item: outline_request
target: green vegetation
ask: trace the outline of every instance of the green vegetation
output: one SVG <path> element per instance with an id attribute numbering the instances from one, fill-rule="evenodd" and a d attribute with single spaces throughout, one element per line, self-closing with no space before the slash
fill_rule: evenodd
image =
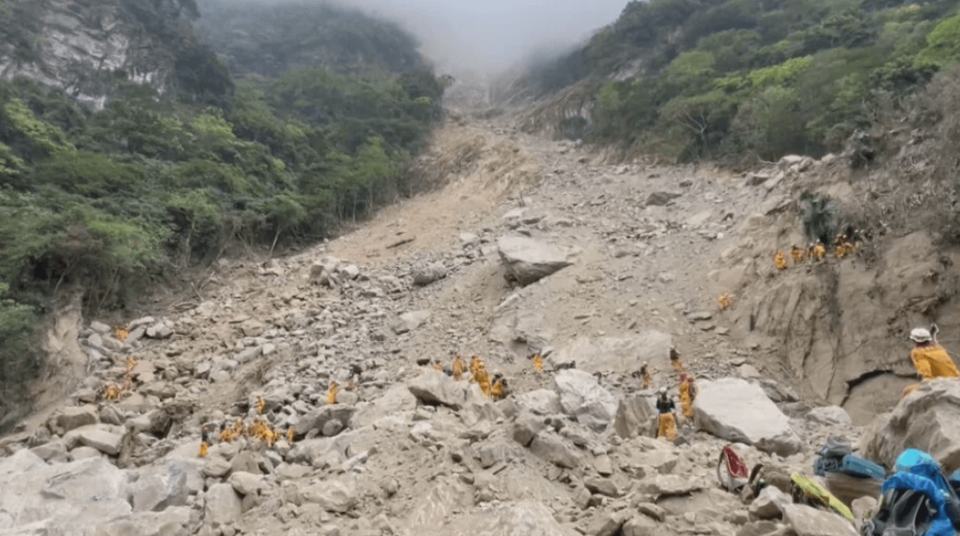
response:
<path id="1" fill-rule="evenodd" d="M 0 414 L 15 401 L 6 394 L 40 368 L 32 338 L 36 326 L 62 288 L 84 288 L 84 304 L 93 312 L 126 306 L 145 285 L 175 273 L 178 269 L 216 259 L 231 242 L 260 245 L 272 251 L 278 244 L 322 239 L 342 222 L 367 215 L 379 205 L 409 191 L 401 170 L 439 117 L 443 88 L 407 40 L 394 42 L 394 54 L 417 58 L 417 65 L 391 71 L 371 64 L 356 72 L 337 72 L 315 67 L 295 67 L 271 77 L 255 76 L 234 80 L 198 48 L 177 48 L 197 61 L 184 63 L 179 91 L 160 96 L 151 89 L 115 80 L 114 97 L 99 113 L 90 112 L 59 91 L 22 80 L 0 81 Z M 354 20 L 354 31 L 375 35 L 381 23 Z M 179 0 L 178 10 L 196 11 L 192 0 Z M 156 23 L 153 11 L 136 15 Z M 289 36 L 286 46 L 295 48 L 296 36 Z M 0 18 L 14 13 L 4 6 Z M 164 33 L 164 24 L 151 30 Z"/>
<path id="2" fill-rule="evenodd" d="M 960 18 L 957 0 L 932 0 L 920 3 L 890 0 L 653 0 L 630 2 L 617 22 L 595 35 L 586 46 L 553 63 L 534 70 L 527 82 L 543 94 L 585 78 L 607 79 L 598 89 L 593 122 L 586 135 L 600 143 L 623 143 L 687 161 L 708 158 L 739 162 L 750 159 L 774 160 L 791 152 L 816 156 L 841 149 L 846 139 L 858 129 L 868 129 L 881 111 L 895 107 L 940 72 L 960 62 Z M 564 68 L 569 76 L 557 75 Z M 616 72 L 618 81 L 608 80 Z"/>

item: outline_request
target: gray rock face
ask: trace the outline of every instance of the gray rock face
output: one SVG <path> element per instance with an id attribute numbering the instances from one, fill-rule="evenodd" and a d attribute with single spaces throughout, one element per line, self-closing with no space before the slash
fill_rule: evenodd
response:
<path id="1" fill-rule="evenodd" d="M 325 405 L 302 416 L 294 423 L 294 429 L 297 436 L 299 437 L 307 434 L 313 430 L 323 431 L 324 427 L 331 421 L 339 421 L 341 431 L 349 424 L 350 420 L 357 410 L 355 406 L 344 404 L 335 404 L 333 405 Z"/>
<path id="2" fill-rule="evenodd" d="M 82 534 L 99 526 L 106 520 L 131 514 L 131 506 L 127 500 L 128 478 L 126 474 L 101 457 L 62 464 L 48 465 L 28 450 L 23 450 L 0 460 L 0 515 L 4 534 L 36 534 L 30 530 L 46 526 L 46 531 L 38 534 L 66 534 L 67 527 L 74 534 Z M 95 502 L 90 497 L 98 497 Z"/>
<path id="3" fill-rule="evenodd" d="M 802 505 L 787 504 L 783 508 L 783 515 L 785 520 L 791 526 L 798 536 L 856 536 L 857 532 L 846 519 L 836 514 Z"/>
<path id="4" fill-rule="evenodd" d="M 868 458 L 893 466 L 897 457 L 905 448 L 915 448 L 928 452 L 941 463 L 948 472 L 960 468 L 960 429 L 954 424 L 960 420 L 960 382 L 948 378 L 925 383 L 918 391 L 902 399 L 892 412 L 876 417 L 860 439 L 860 448 Z"/>
<path id="5" fill-rule="evenodd" d="M 693 479 L 678 475 L 666 475 L 658 474 L 652 478 L 648 478 L 641 482 L 640 487 L 643 492 L 651 495 L 662 496 L 686 495 L 698 490 L 703 489 L 701 485 Z"/>
<path id="6" fill-rule="evenodd" d="M 263 482 L 262 477 L 258 474 L 254 474 L 246 472 L 234 472 L 230 477 L 228 481 L 237 493 L 243 496 L 256 494 L 261 487 Z"/>
<path id="7" fill-rule="evenodd" d="M 466 401 L 466 393 L 462 382 L 457 382 L 442 372 L 428 369 L 408 382 L 408 390 L 423 404 L 438 404 L 457 409 L 463 406 Z"/>
<path id="8" fill-rule="evenodd" d="M 638 516 L 631 519 L 624 524 L 622 528 L 622 536 L 645 536 L 656 533 L 657 527 L 657 522 L 650 518 L 645 516 Z"/>
<path id="9" fill-rule="evenodd" d="M 413 269 L 411 273 L 414 285 L 419 286 L 425 286 L 440 280 L 447 276 L 447 272 L 446 267 L 441 263 L 437 262 L 424 266 L 420 266 Z"/>
<path id="10" fill-rule="evenodd" d="M 546 389 L 537 390 L 517 395 L 515 399 L 518 405 L 538 415 L 555 415 L 561 413 L 563 409 L 560 402 L 560 397 L 555 391 Z"/>
<path id="11" fill-rule="evenodd" d="M 842 407 L 836 406 L 814 407 L 806 416 L 806 418 L 817 423 L 829 426 L 852 426 L 853 424 L 849 415 Z"/>
<path id="12" fill-rule="evenodd" d="M 422 310 L 401 314 L 395 322 L 391 324 L 391 329 L 398 335 L 412 331 L 424 325 L 431 317 L 431 312 Z"/>
<path id="13" fill-rule="evenodd" d="M 162 511 L 169 507 L 186 505 L 191 489 L 189 483 L 191 479 L 195 482 L 201 478 L 199 470 L 196 464 L 178 460 L 174 460 L 164 465 L 144 470 L 139 478 L 130 486 L 133 508 L 135 512 L 152 511 Z"/>
<path id="14" fill-rule="evenodd" d="M 356 507 L 358 500 L 356 482 L 351 479 L 328 480 L 314 484 L 301 491 L 304 502 L 317 504 L 326 511 L 336 513 L 347 513 Z"/>
<path id="15" fill-rule="evenodd" d="M 791 503 L 791 499 L 779 489 L 773 486 L 768 486 L 762 490 L 758 497 L 751 503 L 748 510 L 751 519 L 760 520 L 776 519 L 781 517 L 783 506 Z"/>
<path id="16" fill-rule="evenodd" d="M 505 505 L 495 514 L 496 518 L 486 523 L 473 524 L 473 531 L 470 530 L 470 525 L 465 524 L 463 534 L 473 533 L 482 536 L 520 536 L 565 536 L 569 534 L 557 523 L 549 509 L 537 502 L 529 501 L 524 501 Z M 478 520 L 470 520 L 474 522 Z"/>
<path id="17" fill-rule="evenodd" d="M 76 407 L 68 407 L 64 408 L 61 414 L 56 417 L 55 424 L 59 430 L 61 435 L 66 432 L 73 430 L 80 427 L 99 423 L 97 407 L 90 405 Z"/>
<path id="18" fill-rule="evenodd" d="M 655 422 L 656 409 L 647 398 L 642 396 L 631 396 L 619 400 L 614 422 L 614 429 L 618 436 L 627 439 L 639 436 L 649 437 L 654 431 L 653 427 Z"/>
<path id="19" fill-rule="evenodd" d="M 603 512 L 596 516 L 586 528 L 586 534 L 589 536 L 613 536 L 619 533 L 622 527 L 629 518 L 632 513 L 622 510 L 617 512 Z"/>
<path id="20" fill-rule="evenodd" d="M 123 436 L 98 429 L 80 431 L 79 438 L 81 444 L 94 448 L 106 454 L 113 456 L 118 455 Z"/>
<path id="21" fill-rule="evenodd" d="M 212 485 L 205 495 L 205 511 L 204 522 L 214 528 L 235 523 L 239 519 L 242 514 L 242 509 L 241 498 L 230 484 L 224 483 Z"/>
<path id="22" fill-rule="evenodd" d="M 523 412 L 517 418 L 514 424 L 512 435 L 514 440 L 524 446 L 529 446 L 538 433 L 546 428 L 542 418 L 538 418 L 529 412 Z"/>
<path id="23" fill-rule="evenodd" d="M 577 418 L 579 422 L 598 432 L 603 432 L 616 414 L 618 403 L 615 397 L 608 391 L 599 385 L 595 377 L 584 371 L 574 369 L 560 371 L 555 377 L 555 383 L 564 412 Z"/>
<path id="24" fill-rule="evenodd" d="M 649 206 L 664 206 L 674 199 L 683 196 L 679 193 L 659 191 L 660 192 L 654 192 L 649 195 L 646 204 Z"/>
<path id="25" fill-rule="evenodd" d="M 507 272 L 521 285 L 528 285 L 552 274 L 572 264 L 567 257 L 566 252 L 557 247 L 528 238 L 511 236 L 500 238 L 497 243 L 501 260 Z"/>
<path id="26" fill-rule="evenodd" d="M 530 445 L 530 451 L 538 457 L 557 466 L 571 469 L 577 467 L 581 461 L 580 457 L 572 450 L 571 450 L 561 438 L 555 434 L 546 432 L 541 432 L 535 436 Z"/>
<path id="27" fill-rule="evenodd" d="M 625 337 L 604 337 L 598 338 L 580 337 L 558 350 L 556 355 L 550 358 L 557 363 L 577 362 L 577 368 L 590 372 L 605 372 L 628 373 L 639 370 L 644 362 L 655 363 L 664 363 L 668 361 L 673 342 L 671 335 L 657 331 L 647 331 L 637 335 Z"/>
<path id="28" fill-rule="evenodd" d="M 800 439 L 792 429 L 789 420 L 767 396 L 760 387 L 737 378 L 726 378 L 711 382 L 707 381 L 698 382 L 700 391 L 694 403 L 695 421 L 700 429 L 729 441 L 740 442 L 756 446 L 760 450 L 786 456 L 796 453 L 801 449 Z"/>

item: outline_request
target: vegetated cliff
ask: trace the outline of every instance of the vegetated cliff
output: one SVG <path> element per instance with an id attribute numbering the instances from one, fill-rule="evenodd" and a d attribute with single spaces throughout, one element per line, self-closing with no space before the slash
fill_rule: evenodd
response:
<path id="1" fill-rule="evenodd" d="M 358 72 L 371 69 L 397 73 L 420 72 L 429 69 L 426 60 L 418 53 L 419 43 L 394 23 L 374 18 L 356 10 L 325 3 L 312 2 L 269 4 L 246 0 L 202 0 L 200 5 L 203 15 L 199 22 L 203 35 L 226 60 L 231 72 L 236 76 L 255 74 L 274 77 L 296 68 L 317 67 L 336 72 Z"/>
<path id="2" fill-rule="evenodd" d="M 584 109 L 578 130 L 555 126 L 546 130 L 602 143 L 622 145 L 684 161 L 715 159 L 737 162 L 774 161 L 787 154 L 806 154 L 816 157 L 839 150 L 851 133 L 868 128 L 879 111 L 895 105 L 941 71 L 960 61 L 960 18 L 955 1 L 922 2 L 861 0 L 821 1 L 799 0 L 654 0 L 629 3 L 618 20 L 600 31 L 582 48 L 528 70 L 520 79 L 512 79 L 501 95 L 549 96 L 586 80 L 596 81 L 592 108 L 577 102 L 557 114 L 555 100 L 544 104 L 546 116 L 566 119 Z M 544 121 L 527 121 L 522 126 L 530 132 L 543 128 Z"/>
<path id="3" fill-rule="evenodd" d="M 229 100 L 233 87 L 228 74 L 211 50 L 197 41 L 189 22 L 200 15 L 193 0 L 5 0 L 0 6 L 0 75 L 3 79 L 26 78 L 63 91 L 93 109 L 100 110 L 124 82 L 150 86 L 160 94 L 179 91 L 194 100 L 206 103 L 223 103 Z"/>

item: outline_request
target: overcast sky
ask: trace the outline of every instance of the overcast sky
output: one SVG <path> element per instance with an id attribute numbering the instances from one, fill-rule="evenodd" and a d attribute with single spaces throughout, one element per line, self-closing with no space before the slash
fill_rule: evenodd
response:
<path id="1" fill-rule="evenodd" d="M 574 45 L 589 36 L 594 30 L 614 22 L 626 4 L 628 0 L 339 0 L 345 4 L 360 7 L 400 22 L 419 37 L 424 44 L 424 52 L 442 68 L 450 69 L 467 62 L 468 68 L 492 71 L 502 69 L 545 49 L 558 50 Z"/>

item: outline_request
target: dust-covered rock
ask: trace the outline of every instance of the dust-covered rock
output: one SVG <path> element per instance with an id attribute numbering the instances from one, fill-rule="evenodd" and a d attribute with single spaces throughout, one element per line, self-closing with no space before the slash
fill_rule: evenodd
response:
<path id="1" fill-rule="evenodd" d="M 857 532 L 849 521 L 837 514 L 802 505 L 788 504 L 783 507 L 784 520 L 791 526 L 798 536 L 856 536 Z"/>
<path id="2" fill-rule="evenodd" d="M 953 424 L 960 421 L 960 381 L 949 379 L 941 379 L 923 383 L 919 390 L 902 399 L 892 412 L 877 416 L 860 439 L 860 448 L 867 457 L 892 467 L 900 453 L 907 448 L 915 448 L 928 452 L 942 464 L 948 472 L 960 468 L 960 428 Z"/>
<path id="3" fill-rule="evenodd" d="M 440 261 L 426 265 L 416 267 L 410 272 L 415 286 L 425 286 L 447 277 L 447 269 Z"/>
<path id="4" fill-rule="evenodd" d="M 786 456 L 798 452 L 802 446 L 799 438 L 791 427 L 789 420 L 767 396 L 760 387 L 738 378 L 725 378 L 715 381 L 699 381 L 700 391 L 694 402 L 695 422 L 700 429 L 729 441 L 741 442 L 755 446 L 761 450 Z"/>
<path id="5" fill-rule="evenodd" d="M 409 381 L 408 389 L 421 403 L 434 405 L 438 404 L 457 409 L 463 406 L 466 401 L 466 392 L 462 382 L 457 382 L 442 372 L 433 370 L 427 370 Z"/>
<path id="6" fill-rule="evenodd" d="M 596 431 L 602 432 L 610 423 L 617 411 L 618 403 L 615 397 L 608 391 L 599 385 L 595 377 L 588 373 L 580 370 L 563 370 L 556 374 L 554 379 L 557 391 L 560 396 L 560 402 L 565 413 L 576 417 L 579 422 Z"/>
<path id="7" fill-rule="evenodd" d="M 499 239 L 497 243 L 501 260 L 507 272 L 521 285 L 528 285 L 552 274 L 572 264 L 568 259 L 566 252 L 559 248 L 530 238 L 514 236 L 506 236 Z"/>

